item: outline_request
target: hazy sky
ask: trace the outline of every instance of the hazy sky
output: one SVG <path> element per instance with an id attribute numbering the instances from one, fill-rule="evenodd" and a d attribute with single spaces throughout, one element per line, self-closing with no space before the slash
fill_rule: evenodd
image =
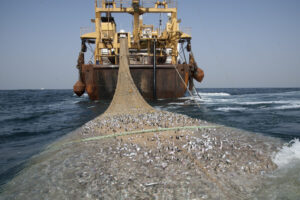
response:
<path id="1" fill-rule="evenodd" d="M 300 0 L 179 0 L 179 12 L 178 17 L 182 19 L 181 27 L 192 27 L 192 48 L 196 59 L 205 72 L 205 80 L 198 87 L 300 87 Z M 78 77 L 75 65 L 80 48 L 79 27 L 93 26 L 89 20 L 94 17 L 94 0 L 1 0 L 0 9 L 0 89 L 37 89 L 41 88 L 52 89 L 72 88 Z M 132 27 L 131 15 L 119 21 L 118 28 L 128 29 Z"/>

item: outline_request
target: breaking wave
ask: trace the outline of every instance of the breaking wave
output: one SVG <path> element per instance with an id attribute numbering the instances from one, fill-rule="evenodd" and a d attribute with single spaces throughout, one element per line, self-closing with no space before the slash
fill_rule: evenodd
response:
<path id="1" fill-rule="evenodd" d="M 292 140 L 288 143 L 284 145 L 280 151 L 275 154 L 272 160 L 273 160 L 273 162 L 277 164 L 279 168 L 286 166 L 292 163 L 293 162 L 300 162 L 300 143 L 299 139 L 295 139 L 293 140 Z"/>
<path id="2" fill-rule="evenodd" d="M 283 146 L 280 151 L 276 153 L 272 160 L 277 164 L 278 168 L 272 174 L 268 174 L 260 190 L 256 193 L 258 198 L 256 199 L 287 199 L 296 200 L 300 199 L 300 189 L 299 191 L 300 185 L 300 143 L 299 139 L 294 139 L 288 143 Z"/>
<path id="3" fill-rule="evenodd" d="M 295 109 L 300 108 L 300 104 L 287 104 L 289 105 L 285 105 L 274 107 L 274 109 L 279 110 L 280 110 Z"/>
<path id="4" fill-rule="evenodd" d="M 266 108 L 268 109 L 282 110 L 289 109 L 295 109 L 300 108 L 300 101 L 294 100 L 287 101 L 281 100 L 277 100 L 279 101 L 256 101 L 248 102 L 250 101 L 242 102 L 236 102 L 235 104 L 248 106 L 257 105 L 264 105 L 273 106 L 271 107 Z"/>
<path id="5" fill-rule="evenodd" d="M 280 101 L 254 101 L 252 102 L 239 102 L 236 104 L 245 105 L 254 105 L 269 104 L 280 104 L 289 103 L 285 101 L 286 102 Z"/>
<path id="6" fill-rule="evenodd" d="M 246 108 L 240 107 L 221 107 L 214 110 L 219 111 L 228 112 L 231 111 L 242 111 L 246 110 Z"/>
<path id="7" fill-rule="evenodd" d="M 198 94 L 201 96 L 232 96 L 228 93 L 221 92 L 219 93 L 203 93 L 199 92 Z"/>

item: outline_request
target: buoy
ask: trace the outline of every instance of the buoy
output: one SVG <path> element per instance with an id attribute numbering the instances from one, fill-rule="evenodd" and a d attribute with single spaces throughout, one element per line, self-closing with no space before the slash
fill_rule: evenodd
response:
<path id="1" fill-rule="evenodd" d="M 91 100 L 95 100 L 99 99 L 97 97 L 97 93 L 96 86 L 92 84 L 87 84 L 86 87 L 86 91 L 88 94 Z"/>
<path id="2" fill-rule="evenodd" d="M 204 77 L 204 73 L 203 70 L 197 67 L 193 74 L 193 78 L 197 80 L 199 82 L 201 82 L 202 81 Z"/>
<path id="3" fill-rule="evenodd" d="M 80 97 L 81 96 L 82 96 L 85 91 L 85 85 L 82 81 L 78 80 L 73 87 L 73 90 L 76 95 Z"/>

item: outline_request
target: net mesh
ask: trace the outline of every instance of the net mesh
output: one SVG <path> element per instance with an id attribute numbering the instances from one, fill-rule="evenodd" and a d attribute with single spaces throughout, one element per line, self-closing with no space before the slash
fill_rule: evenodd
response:
<path id="1" fill-rule="evenodd" d="M 128 38 L 120 38 L 120 60 L 117 85 L 114 96 L 110 105 L 103 115 L 108 115 L 131 114 L 135 114 L 155 111 L 144 99 L 139 92 L 133 80 L 129 69 L 128 50 Z"/>

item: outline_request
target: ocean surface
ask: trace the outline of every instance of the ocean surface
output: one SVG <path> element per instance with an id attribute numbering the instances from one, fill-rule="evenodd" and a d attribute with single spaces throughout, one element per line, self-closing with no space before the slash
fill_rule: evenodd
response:
<path id="1" fill-rule="evenodd" d="M 298 163 L 289 170 L 281 173 L 290 173 L 293 179 L 300 192 L 300 175 L 295 175 L 292 173 L 300 173 L 299 165 L 300 155 L 300 88 L 244 88 L 204 89 L 197 89 L 198 93 L 193 97 L 187 94 L 186 97 L 174 100 L 159 100 L 149 103 L 157 109 L 170 111 L 183 114 L 208 121 L 249 131 L 263 134 L 284 140 L 288 144 L 276 155 L 274 155 L 274 161 L 279 165 L 284 165 L 294 162 Z M 90 101 L 86 94 L 81 97 L 77 97 L 72 90 L 6 90 L 0 92 L 0 185 L 4 184 L 20 171 L 28 159 L 39 152 L 47 145 L 64 135 L 75 129 L 104 112 L 109 105 L 109 101 Z"/>

